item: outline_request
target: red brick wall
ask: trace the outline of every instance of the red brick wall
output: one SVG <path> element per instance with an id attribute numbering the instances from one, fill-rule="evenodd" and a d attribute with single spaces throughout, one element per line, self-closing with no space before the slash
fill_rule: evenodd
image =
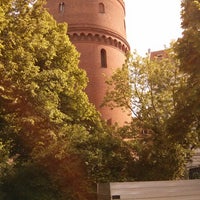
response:
<path id="1" fill-rule="evenodd" d="M 129 50 L 129 46 L 126 40 L 126 33 L 124 21 L 125 15 L 125 10 L 123 0 L 51 0 L 47 0 L 47 7 L 50 12 L 58 22 L 68 22 L 68 33 L 72 42 L 80 53 L 81 54 L 80 61 L 80 67 L 86 70 L 89 79 L 89 83 L 86 91 L 90 100 L 102 114 L 103 118 L 107 120 L 112 119 L 112 122 L 117 122 L 121 125 L 127 120 L 130 118 L 119 109 L 115 110 L 111 110 L 105 107 L 100 108 L 106 90 L 105 77 L 110 77 L 116 68 L 121 67 L 125 59 L 125 53 Z M 107 54 L 107 68 L 101 68 L 101 49 L 105 49 Z M 103 3 L 105 7 L 105 13 L 99 13 L 99 3 Z M 64 2 L 64 11 L 59 13 L 59 3 Z"/>

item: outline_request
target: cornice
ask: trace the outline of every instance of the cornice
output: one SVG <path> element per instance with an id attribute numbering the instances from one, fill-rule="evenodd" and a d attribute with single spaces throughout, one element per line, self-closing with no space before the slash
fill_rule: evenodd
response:
<path id="1" fill-rule="evenodd" d="M 130 51 L 130 47 L 126 39 L 120 35 L 116 33 L 106 29 L 90 27 L 74 27 L 70 25 L 70 27 L 68 31 L 68 34 L 70 38 L 72 41 L 83 42 L 87 41 L 88 42 L 94 42 L 112 46 L 116 47 L 122 51 L 126 53 L 126 52 Z"/>

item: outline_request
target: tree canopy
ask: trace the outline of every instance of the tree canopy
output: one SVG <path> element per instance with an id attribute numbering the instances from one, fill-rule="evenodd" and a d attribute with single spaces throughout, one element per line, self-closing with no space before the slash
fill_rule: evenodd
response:
<path id="1" fill-rule="evenodd" d="M 67 28 L 66 24 L 57 23 L 45 9 L 44 0 L 10 0 L 6 1 L 0 0 L 0 99 L 0 170 L 0 194 L 3 199 L 13 200 L 18 199 L 40 200 L 85 199 L 93 199 L 93 184 L 100 181 L 112 181 L 127 180 L 129 176 L 127 170 L 130 166 L 131 154 L 124 143 L 114 135 L 114 129 L 104 124 L 95 108 L 88 100 L 85 90 L 88 80 L 85 71 L 78 67 L 79 55 L 67 36 Z"/>
<path id="2" fill-rule="evenodd" d="M 127 128 L 121 131 L 123 137 L 131 146 L 137 160 L 133 166 L 132 173 L 135 173 L 135 178 L 139 180 L 158 180 L 175 179 L 183 177 L 184 175 L 186 164 L 190 155 L 190 145 L 196 143 L 196 134 L 191 131 L 184 135 L 180 135 L 179 131 L 175 131 L 179 124 L 173 123 L 173 132 L 171 128 L 172 121 L 171 120 L 175 113 L 179 97 L 177 92 L 185 87 L 187 82 L 188 76 L 180 71 L 177 67 L 179 63 L 172 48 L 167 50 L 167 57 L 160 59 L 150 59 L 148 55 L 146 57 L 142 57 L 134 53 L 128 57 L 126 62 L 122 69 L 118 70 L 107 83 L 109 84 L 107 95 L 105 99 L 105 103 L 113 108 L 123 106 L 126 108 L 130 109 L 133 115 L 131 124 L 127 126 Z"/>
<path id="3" fill-rule="evenodd" d="M 87 96 L 84 90 L 87 84 L 86 72 L 78 67 L 79 59 L 79 54 L 69 40 L 66 25 L 57 23 L 44 8 L 44 2 L 39 0 L 33 4 L 31 0 L 11 0 L 5 1 L 1 0 L 0 5 L 0 106 L 0 118 L 2 126 L 0 132 L 0 155 L 4 157 L 4 165 L 6 176 L 2 175 L 0 183 L 2 184 L 1 191 L 5 195 L 3 199 L 82 199 L 87 198 L 88 192 L 85 186 L 89 184 L 87 180 L 87 174 L 85 168 L 84 161 L 81 157 L 81 149 L 75 148 L 78 144 L 86 142 L 91 138 L 90 134 L 95 134 L 94 127 L 100 127 L 101 122 L 98 114 L 93 105 L 89 103 Z M 33 184 L 40 184 L 41 180 L 41 186 L 40 197 L 31 194 L 32 187 L 27 188 Z M 53 190 L 52 194 L 48 193 L 51 184 L 57 187 Z M 15 191 L 11 192 L 10 187 L 17 184 L 18 186 Z M 25 176 L 31 182 L 23 181 Z M 23 193 L 24 187 L 26 187 L 26 194 Z M 12 174 L 8 169 L 12 167 Z M 42 172 L 37 175 L 37 171 Z"/>
<path id="4" fill-rule="evenodd" d="M 182 19 L 183 37 L 179 38 L 175 45 L 175 50 L 177 54 L 177 58 L 180 60 L 179 67 L 183 72 L 187 73 L 189 77 L 186 85 L 183 89 L 178 92 L 179 97 L 175 115 L 174 116 L 173 121 L 178 121 L 179 125 L 180 123 L 179 129 L 180 133 L 184 135 L 191 130 L 196 134 L 196 143 L 193 143 L 192 148 L 195 148 L 199 146 L 199 139 L 200 135 L 199 124 L 200 114 L 199 110 L 200 106 L 199 102 L 200 90 L 199 91 L 200 85 L 200 70 L 199 66 L 200 62 L 199 55 L 200 57 L 200 34 L 199 29 L 200 21 L 199 23 L 200 17 L 200 1 L 194 0 L 188 1 L 190 0 L 186 0 L 182 2 Z"/>

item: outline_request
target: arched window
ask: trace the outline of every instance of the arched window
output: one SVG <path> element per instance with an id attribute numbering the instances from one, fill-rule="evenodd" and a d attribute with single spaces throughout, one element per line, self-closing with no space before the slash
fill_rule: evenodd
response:
<path id="1" fill-rule="evenodd" d="M 103 3 L 99 3 L 99 13 L 105 13 L 105 7 Z"/>
<path id="2" fill-rule="evenodd" d="M 64 2 L 60 2 L 59 5 L 59 11 L 60 13 L 64 12 L 64 6 L 65 6 Z"/>
<path id="3" fill-rule="evenodd" d="M 107 125 L 111 126 L 112 124 L 112 119 L 111 118 L 107 120 Z"/>
<path id="4" fill-rule="evenodd" d="M 101 67 L 103 68 L 107 68 L 107 59 L 106 50 L 105 49 L 101 49 Z"/>

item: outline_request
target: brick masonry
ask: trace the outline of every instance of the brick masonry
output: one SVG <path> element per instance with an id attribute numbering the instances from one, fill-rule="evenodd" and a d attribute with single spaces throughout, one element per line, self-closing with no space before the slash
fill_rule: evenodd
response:
<path id="1" fill-rule="evenodd" d="M 121 125 L 130 120 L 130 116 L 127 115 L 128 112 L 124 112 L 120 109 L 116 109 L 112 110 L 107 107 L 100 107 L 101 104 L 105 95 L 106 89 L 105 79 L 111 76 L 113 72 L 124 64 L 126 51 L 127 53 L 130 48 L 126 38 L 125 13 L 125 6 L 123 0 L 51 0 L 47 0 L 47 4 L 46 6 L 48 10 L 58 22 L 66 22 L 68 25 L 68 34 L 72 42 L 80 53 L 80 67 L 86 70 L 89 80 L 88 86 L 86 91 L 90 100 L 100 112 L 105 120 L 108 120 L 113 123 L 117 122 Z M 101 51 L 103 48 L 106 52 L 107 58 L 107 68 L 101 68 Z"/>

